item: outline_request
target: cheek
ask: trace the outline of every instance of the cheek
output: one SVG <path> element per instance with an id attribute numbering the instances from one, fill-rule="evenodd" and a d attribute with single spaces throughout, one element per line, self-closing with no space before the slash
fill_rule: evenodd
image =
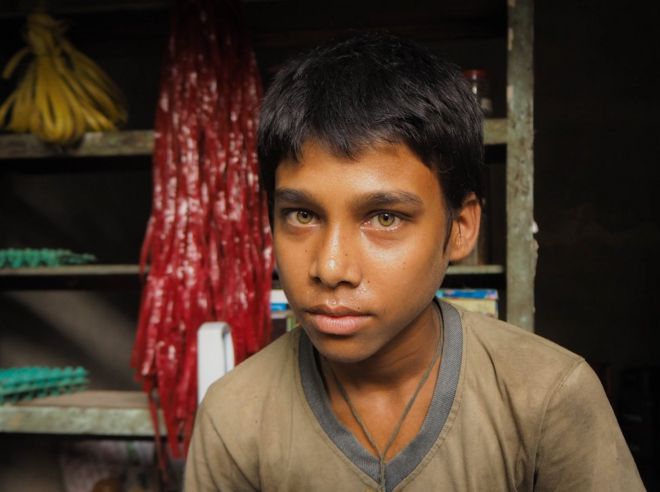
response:
<path id="1" fill-rule="evenodd" d="M 366 254 L 362 256 L 367 259 L 370 276 L 378 276 L 397 277 L 397 282 L 405 283 L 421 281 L 424 277 L 442 275 L 444 259 L 442 252 L 442 239 L 438 233 L 419 232 L 403 241 L 387 244 L 371 243 L 366 246 Z"/>
<path id="2" fill-rule="evenodd" d="M 284 237 L 275 235 L 273 243 L 275 259 L 277 264 L 280 281 L 283 287 L 295 288 L 297 283 L 299 283 L 305 279 L 308 271 L 308 247 L 301 242 L 288 240 Z"/>
<path id="3" fill-rule="evenodd" d="M 292 260 L 295 255 L 293 252 L 293 248 L 289 245 L 277 235 L 274 235 L 273 242 L 274 253 L 276 262 L 280 275 L 287 272 L 291 266 L 295 264 Z"/>
<path id="4" fill-rule="evenodd" d="M 276 265 L 278 272 L 279 277 L 282 278 L 283 274 L 287 271 L 288 267 L 288 257 L 286 248 L 281 240 L 279 235 L 275 233 L 273 236 L 273 251 Z"/>

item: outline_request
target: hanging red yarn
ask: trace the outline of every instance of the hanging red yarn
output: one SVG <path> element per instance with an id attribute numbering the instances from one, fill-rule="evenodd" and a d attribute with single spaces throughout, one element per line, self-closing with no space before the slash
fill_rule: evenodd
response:
<path id="1" fill-rule="evenodd" d="M 231 326 L 236 364 L 268 343 L 270 332 L 269 296 L 271 287 L 272 249 L 266 203 L 258 179 L 256 148 L 257 115 L 261 89 L 254 55 L 240 21 L 238 1 L 180 0 L 175 3 L 155 122 L 155 148 L 153 160 L 153 204 L 141 255 L 142 272 L 150 265 L 144 287 L 132 364 L 150 399 L 153 419 L 158 407 L 162 408 L 172 456 L 180 457 L 187 449 L 193 425 L 197 398 L 196 338 L 199 325 L 208 320 L 224 320 Z"/>

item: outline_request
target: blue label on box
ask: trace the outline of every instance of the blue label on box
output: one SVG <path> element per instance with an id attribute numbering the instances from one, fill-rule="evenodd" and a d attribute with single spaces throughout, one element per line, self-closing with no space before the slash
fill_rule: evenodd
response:
<path id="1" fill-rule="evenodd" d="M 436 296 L 439 298 L 452 299 L 487 299 L 498 300 L 498 291 L 495 289 L 441 289 L 436 292 Z"/>

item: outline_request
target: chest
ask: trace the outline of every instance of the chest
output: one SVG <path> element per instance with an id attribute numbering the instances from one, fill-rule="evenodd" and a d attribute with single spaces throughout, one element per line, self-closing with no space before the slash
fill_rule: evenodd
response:
<path id="1" fill-rule="evenodd" d="M 346 399 L 338 392 L 331 392 L 330 401 L 332 410 L 338 421 L 346 427 L 361 446 L 375 457 L 379 457 L 383 452 L 386 462 L 390 460 L 411 443 L 420 432 L 422 428 L 432 400 L 436 376 L 434 376 L 416 392 L 414 387 L 408 392 L 393 397 L 388 395 L 368 394 Z"/>

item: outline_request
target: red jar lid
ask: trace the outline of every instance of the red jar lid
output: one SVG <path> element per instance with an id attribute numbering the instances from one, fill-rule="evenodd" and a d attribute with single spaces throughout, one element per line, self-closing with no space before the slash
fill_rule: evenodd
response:
<path id="1" fill-rule="evenodd" d="M 487 71 L 484 69 L 466 69 L 468 70 L 463 70 L 463 74 L 468 80 L 472 80 L 483 79 L 487 78 Z"/>

